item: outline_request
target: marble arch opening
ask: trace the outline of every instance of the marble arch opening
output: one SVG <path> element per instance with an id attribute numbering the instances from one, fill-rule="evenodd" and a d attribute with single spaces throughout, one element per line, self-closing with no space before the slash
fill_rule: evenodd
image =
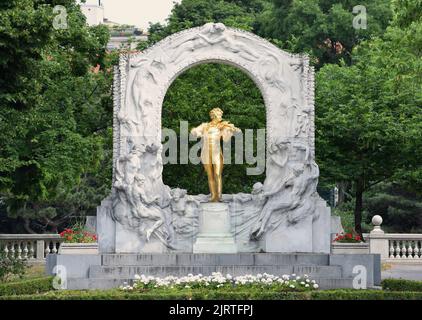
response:
<path id="1" fill-rule="evenodd" d="M 224 112 L 223 118 L 239 127 L 243 131 L 226 142 L 222 143 L 222 149 L 224 156 L 223 179 L 224 183 L 223 192 L 229 194 L 241 192 L 249 192 L 256 181 L 264 182 L 265 176 L 265 137 L 266 119 L 265 104 L 261 92 L 252 79 L 244 72 L 233 66 L 219 63 L 205 63 L 190 68 L 180 75 L 170 86 L 165 97 L 162 110 L 163 180 L 166 185 L 186 189 L 189 194 L 209 194 L 209 189 L 206 172 L 200 162 L 202 144 L 200 138 L 196 138 L 189 134 L 191 129 L 209 120 L 209 111 L 215 107 L 220 107 Z"/>

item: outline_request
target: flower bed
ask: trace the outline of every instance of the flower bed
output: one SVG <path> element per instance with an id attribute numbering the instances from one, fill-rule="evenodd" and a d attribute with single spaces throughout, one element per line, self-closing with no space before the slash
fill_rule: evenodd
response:
<path id="1" fill-rule="evenodd" d="M 346 232 L 348 233 L 344 233 L 336 234 L 336 238 L 332 241 L 334 242 L 341 243 L 361 243 L 362 241 L 361 237 L 359 235 L 355 235 L 351 232 Z"/>
<path id="2" fill-rule="evenodd" d="M 60 233 L 60 235 L 64 240 L 65 243 L 94 243 L 98 240 L 96 235 L 85 230 L 82 228 L 76 227 L 72 229 L 70 228 L 69 228 Z"/>
<path id="3" fill-rule="evenodd" d="M 212 290 L 219 290 L 230 289 L 228 290 L 254 289 L 276 291 L 297 291 L 301 292 L 315 290 L 319 288 L 315 280 L 311 280 L 307 275 L 300 277 L 295 274 L 289 275 L 284 275 L 280 277 L 264 273 L 264 274 L 238 276 L 234 277 L 229 274 L 225 275 L 215 271 L 211 276 L 196 275 L 190 274 L 184 277 L 167 276 L 163 278 L 143 275 L 136 275 L 132 286 L 126 283 L 119 288 L 124 291 L 137 291 L 144 292 L 150 290 L 155 290 L 163 289 L 167 291 L 170 289 L 178 290 L 191 289 L 199 289 L 204 288 Z"/>

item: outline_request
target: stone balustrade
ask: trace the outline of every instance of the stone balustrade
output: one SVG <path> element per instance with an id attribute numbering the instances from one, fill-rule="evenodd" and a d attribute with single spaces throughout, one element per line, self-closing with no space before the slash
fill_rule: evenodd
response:
<path id="1" fill-rule="evenodd" d="M 57 234 L 0 234 L 0 252 L 5 254 L 8 257 L 13 257 L 19 259 L 25 259 L 30 262 L 33 261 L 43 261 L 48 254 L 54 254 L 58 253 L 63 239 Z"/>
<path id="2" fill-rule="evenodd" d="M 370 249 L 370 253 L 376 253 L 381 255 L 381 259 L 385 262 L 422 263 L 422 234 L 398 234 L 386 233 L 381 229 L 382 219 L 380 216 L 374 216 L 371 223 L 374 225 L 374 229 L 369 234 L 368 238 Z"/>

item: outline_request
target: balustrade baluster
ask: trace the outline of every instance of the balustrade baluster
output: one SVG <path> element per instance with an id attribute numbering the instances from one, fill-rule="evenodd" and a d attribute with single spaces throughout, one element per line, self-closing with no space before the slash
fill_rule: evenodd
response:
<path id="1" fill-rule="evenodd" d="M 57 253 L 57 247 L 56 249 L 57 244 L 54 240 L 53 243 L 52 253 L 55 254 Z"/>
<path id="2" fill-rule="evenodd" d="M 21 247 L 22 243 L 21 241 L 17 241 L 17 259 L 21 260 L 22 258 L 22 249 Z"/>
<path id="3" fill-rule="evenodd" d="M 8 248 L 9 244 L 10 243 L 6 242 L 4 244 L 3 252 L 6 258 L 7 260 L 9 256 L 9 250 Z"/>
<path id="4" fill-rule="evenodd" d="M 14 259 L 15 257 L 15 242 L 12 241 L 11 243 L 10 254 L 10 258 Z"/>
<path id="5" fill-rule="evenodd" d="M 28 242 L 26 241 L 24 242 L 23 243 L 23 259 L 27 260 L 28 258 L 28 251 L 29 253 L 28 246 Z"/>
<path id="6" fill-rule="evenodd" d="M 401 255 L 400 257 L 401 250 L 400 245 L 400 241 L 397 240 L 396 242 L 395 253 L 395 257 L 396 259 L 400 259 Z"/>
<path id="7" fill-rule="evenodd" d="M 406 241 L 402 241 L 404 240 L 400 241 L 401 243 L 401 259 L 405 259 L 408 257 L 406 256 L 407 250 L 406 245 Z"/>
<path id="8" fill-rule="evenodd" d="M 412 241 L 408 241 L 409 247 L 407 249 L 407 259 L 413 259 L 413 249 L 414 241 L 410 240 Z"/>
<path id="9" fill-rule="evenodd" d="M 389 257 L 390 259 L 394 259 L 395 258 L 394 254 L 395 252 L 394 245 L 394 241 L 390 240 L 389 242 L 390 244 L 389 253 Z"/>
<path id="10" fill-rule="evenodd" d="M 46 240 L 45 243 L 45 255 L 46 257 L 49 253 L 50 255 L 50 241 Z"/>
<path id="11" fill-rule="evenodd" d="M 35 241 L 30 241 L 29 246 L 29 259 L 34 259 L 35 257 L 34 242 Z"/>

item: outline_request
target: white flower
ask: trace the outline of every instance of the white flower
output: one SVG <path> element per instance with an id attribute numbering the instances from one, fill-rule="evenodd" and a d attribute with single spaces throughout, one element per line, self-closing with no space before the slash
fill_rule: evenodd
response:
<path id="1" fill-rule="evenodd" d="M 319 285 L 315 283 L 313 286 L 316 290 L 317 289 L 319 288 Z"/>
<path id="2" fill-rule="evenodd" d="M 137 280 L 140 280 L 142 278 L 137 274 L 133 277 Z"/>
<path id="3" fill-rule="evenodd" d="M 306 284 L 305 287 L 308 288 L 309 286 L 309 284 Z"/>

